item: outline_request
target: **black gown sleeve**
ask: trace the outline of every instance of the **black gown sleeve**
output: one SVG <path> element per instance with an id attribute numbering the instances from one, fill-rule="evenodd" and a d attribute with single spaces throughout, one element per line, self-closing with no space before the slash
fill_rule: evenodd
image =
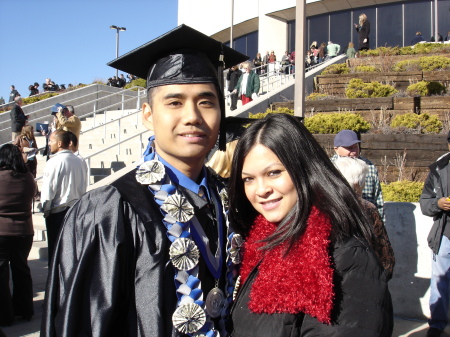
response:
<path id="1" fill-rule="evenodd" d="M 112 186 L 102 187 L 85 194 L 68 212 L 56 246 L 54 259 L 50 266 L 41 329 L 41 337 L 65 336 L 172 336 L 171 323 L 166 321 L 163 312 L 172 310 L 174 293 L 173 286 L 164 286 L 166 275 L 167 249 L 164 226 L 155 217 L 150 200 L 143 191 L 142 186 L 138 184 L 133 190 L 131 203 L 123 192 Z M 141 210 L 137 211 L 137 205 L 132 206 L 132 202 L 141 202 Z"/>

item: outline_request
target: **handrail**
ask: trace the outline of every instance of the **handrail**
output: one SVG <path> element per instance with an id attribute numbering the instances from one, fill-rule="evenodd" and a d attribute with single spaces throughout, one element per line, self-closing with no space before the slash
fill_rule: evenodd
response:
<path id="1" fill-rule="evenodd" d="M 87 102 L 77 105 L 78 107 L 89 104 L 95 103 L 94 107 L 98 101 L 118 94 L 122 95 L 122 102 L 119 103 L 123 105 L 122 106 L 122 111 L 124 111 L 124 104 L 129 101 L 137 99 L 138 100 L 137 105 L 140 105 L 140 99 L 146 95 L 145 91 L 144 89 L 143 94 L 141 94 L 139 89 L 137 97 L 131 97 L 125 100 L 123 94 L 124 91 L 119 92 L 100 98 Z M 100 109 L 94 109 L 94 111 L 88 113 L 83 115 L 77 116 L 80 118 L 84 118 L 89 117 L 93 115 L 94 119 L 97 112 L 105 112 L 109 108 L 117 105 L 118 103 L 113 103 Z M 36 118 L 28 122 L 35 122 L 48 117 L 49 116 L 44 116 Z M 123 115 L 113 121 L 116 121 L 125 117 L 129 117 L 131 115 L 140 111 L 138 108 L 137 111 L 131 114 L 125 116 Z M 101 125 L 106 124 L 106 114 L 104 114 L 105 118 Z M 11 143 L 11 140 L 3 144 L 0 144 L 1 147 L 5 144 Z M 6 130 L 11 129 L 9 128 L 0 130 L 0 132 Z M 81 132 L 86 132 L 92 130 L 91 129 Z M 95 119 L 93 124 L 95 125 Z M 37 110 L 39 111 L 43 109 Z"/>
<path id="2" fill-rule="evenodd" d="M 83 106 L 89 104 L 103 100 L 108 99 L 111 97 L 125 94 L 125 93 L 133 91 L 132 89 L 136 88 L 140 89 L 142 87 L 136 86 L 134 86 L 134 87 L 122 90 L 90 101 L 77 105 L 77 107 Z M 92 95 L 92 93 L 76 97 L 73 98 L 65 101 L 65 103 L 70 103 L 71 101 L 86 97 Z M 51 107 L 45 107 L 29 113 L 28 116 L 33 115 L 39 112 L 44 111 L 49 109 Z M 145 95 L 145 89 L 143 94 L 141 96 L 140 91 L 138 91 L 138 95 L 135 97 L 131 97 L 130 100 L 133 99 L 140 98 Z M 41 119 L 48 118 L 48 116 L 44 116 L 31 120 L 34 121 Z M 4 120 L 6 121 L 0 121 L 0 125 L 4 123 L 7 123 L 11 121 L 7 120 Z M 0 128 L 0 132 L 1 132 L 5 130 L 10 129 L 10 127 L 7 128 L 1 129 Z M 97 92 L 107 92 L 104 90 L 100 90 Z M 115 103 L 109 106 L 117 105 L 117 103 Z M 87 87 L 76 89 L 77 90 L 82 89 Z M 71 91 L 71 92 L 75 91 L 75 90 Z"/>
<path id="3" fill-rule="evenodd" d="M 140 137 L 140 141 L 142 144 L 142 135 L 145 133 L 152 132 L 149 130 L 145 130 L 118 142 L 114 144 L 110 145 L 105 148 L 87 156 L 83 158 L 86 162 L 87 163 L 89 176 L 90 176 L 90 162 L 91 158 L 95 156 L 116 146 L 120 146 L 120 144 L 124 143 L 130 140 L 139 136 Z M 35 177 L 35 181 L 37 181 L 43 178 L 43 176 Z M 88 185 L 90 185 L 90 180 L 88 180 Z M 41 149 L 40 147 L 39 150 Z"/>

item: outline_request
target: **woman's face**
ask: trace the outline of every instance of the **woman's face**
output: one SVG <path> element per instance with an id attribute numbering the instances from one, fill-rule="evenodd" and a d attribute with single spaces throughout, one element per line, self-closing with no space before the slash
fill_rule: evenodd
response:
<path id="1" fill-rule="evenodd" d="M 243 183 L 246 196 L 256 211 L 265 217 L 269 222 L 278 223 L 282 221 L 297 202 L 297 192 L 289 174 L 284 166 L 276 155 L 268 148 L 261 144 L 257 144 L 252 148 L 244 159 L 242 174 Z"/>

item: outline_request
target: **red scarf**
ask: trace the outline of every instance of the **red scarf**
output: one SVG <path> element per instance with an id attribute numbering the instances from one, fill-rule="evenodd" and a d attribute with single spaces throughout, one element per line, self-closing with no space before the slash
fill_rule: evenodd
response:
<path id="1" fill-rule="evenodd" d="M 252 285 L 248 306 L 253 313 L 286 313 L 295 314 L 301 312 L 308 314 L 325 323 L 330 323 L 334 297 L 333 284 L 333 271 L 328 249 L 330 242 L 331 223 L 329 219 L 313 206 L 304 233 L 291 249 L 286 257 L 282 257 L 287 244 L 282 244 L 269 251 L 263 251 L 258 249 L 266 244 L 259 242 L 275 232 L 277 225 L 269 222 L 261 215 L 256 218 L 245 243 L 243 260 L 241 268 L 241 279 L 243 284 L 253 268 L 262 260 L 258 268 L 258 274 Z"/>

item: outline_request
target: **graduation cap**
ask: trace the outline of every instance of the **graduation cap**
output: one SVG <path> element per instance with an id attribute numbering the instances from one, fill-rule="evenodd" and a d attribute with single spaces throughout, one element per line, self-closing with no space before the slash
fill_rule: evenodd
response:
<path id="1" fill-rule="evenodd" d="M 159 86 L 177 84 L 214 83 L 219 87 L 219 95 L 222 121 L 225 119 L 225 104 L 223 94 L 223 69 L 228 68 L 250 58 L 230 48 L 218 41 L 186 25 L 180 25 L 174 29 L 108 63 L 108 65 L 125 72 L 147 79 L 147 89 Z M 224 123 L 221 123 L 220 149 L 225 149 Z"/>

